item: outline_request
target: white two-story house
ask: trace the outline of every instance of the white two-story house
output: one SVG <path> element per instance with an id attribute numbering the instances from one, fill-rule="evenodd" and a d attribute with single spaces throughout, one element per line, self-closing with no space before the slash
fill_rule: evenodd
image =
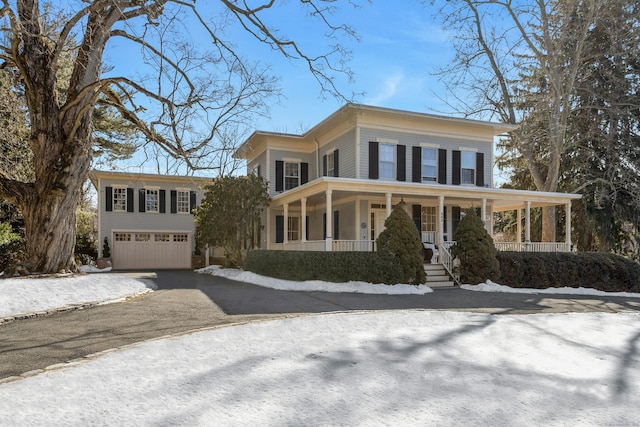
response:
<path id="1" fill-rule="evenodd" d="M 113 269 L 153 269 L 157 268 L 172 269 L 191 268 L 192 256 L 195 249 L 194 235 L 195 229 L 193 210 L 201 201 L 204 196 L 203 188 L 213 181 L 209 178 L 203 178 L 135 173 L 96 171 L 92 171 L 89 176 L 98 194 L 98 248 L 99 256 L 103 256 L 103 244 L 105 236 L 109 244 Z"/>
<path id="2" fill-rule="evenodd" d="M 404 200 L 424 242 L 434 243 L 446 252 L 464 209 L 476 207 L 491 234 L 493 212 L 517 210 L 520 225 L 518 242 L 502 248 L 512 250 L 567 251 L 571 246 L 571 223 L 567 220 L 566 241 L 555 243 L 530 243 L 530 213 L 532 208 L 551 205 L 560 206 L 570 212 L 572 200 L 581 198 L 578 194 L 550 193 L 495 188 L 492 173 L 494 139 L 513 130 L 516 126 L 353 104 L 348 103 L 304 134 L 291 134 L 256 131 L 240 146 L 235 155 L 246 160 L 248 172 L 262 176 L 268 181 L 272 202 L 265 215 L 261 240 L 261 248 L 332 251 L 373 250 L 375 243 L 393 206 Z"/>

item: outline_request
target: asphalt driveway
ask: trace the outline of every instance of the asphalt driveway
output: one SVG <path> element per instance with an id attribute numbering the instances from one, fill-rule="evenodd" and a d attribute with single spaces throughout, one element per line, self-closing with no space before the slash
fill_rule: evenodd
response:
<path id="1" fill-rule="evenodd" d="M 594 311 L 603 312 L 640 311 L 640 299 L 565 295 L 540 295 L 489 293 L 466 291 L 458 288 L 440 289 L 428 295 L 377 295 L 279 291 L 185 270 L 175 271 L 122 272 L 117 273 L 148 280 L 158 291 L 119 303 L 18 321 L 0 325 L 0 379 L 18 375 L 114 348 L 154 338 L 184 333 L 200 329 L 314 313 L 356 310 L 390 310 L 413 309 L 472 311 L 499 314 L 515 314 Z"/>

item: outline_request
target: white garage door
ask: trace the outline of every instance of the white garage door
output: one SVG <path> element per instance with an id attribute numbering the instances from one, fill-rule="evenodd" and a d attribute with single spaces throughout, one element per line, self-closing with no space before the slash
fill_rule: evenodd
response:
<path id="1" fill-rule="evenodd" d="M 191 268 L 191 233 L 135 232 L 115 232 L 113 236 L 112 261 L 114 269 L 186 269 Z"/>

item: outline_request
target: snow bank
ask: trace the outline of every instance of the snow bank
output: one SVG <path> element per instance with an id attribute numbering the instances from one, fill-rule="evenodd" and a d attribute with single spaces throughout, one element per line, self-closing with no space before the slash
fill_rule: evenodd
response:
<path id="1" fill-rule="evenodd" d="M 128 297 L 145 293 L 151 291 L 144 282 L 123 276 L 109 274 L 111 275 L 85 275 L 61 278 L 6 278 L 0 279 L 0 318 L 30 313 L 60 309 L 70 306 L 89 303 L 98 304 L 120 301 Z"/>
<path id="2" fill-rule="evenodd" d="M 250 272 L 236 269 L 224 268 L 213 265 L 195 271 L 204 274 L 209 274 L 234 280 L 253 284 L 273 289 L 293 291 L 318 291 L 338 293 L 352 293 L 375 294 L 398 295 L 405 294 L 422 295 L 434 292 L 431 288 L 425 285 L 414 285 L 404 284 L 390 285 L 351 281 L 352 282 L 339 283 L 319 281 L 306 281 L 302 282 L 290 281 L 263 276 Z"/>
<path id="3" fill-rule="evenodd" d="M 596 289 L 579 287 L 579 288 L 566 287 L 556 288 L 535 289 L 525 288 L 514 288 L 498 284 L 491 281 L 486 281 L 488 282 L 476 285 L 465 284 L 460 286 L 463 289 L 472 291 L 493 292 L 514 293 L 537 294 L 561 294 L 584 295 L 600 296 L 640 298 L 640 294 L 636 293 L 620 292 L 609 292 L 601 291 Z"/>

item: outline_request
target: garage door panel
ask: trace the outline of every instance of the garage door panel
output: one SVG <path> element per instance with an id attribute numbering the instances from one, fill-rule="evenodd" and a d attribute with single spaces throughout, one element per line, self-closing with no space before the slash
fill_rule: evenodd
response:
<path id="1" fill-rule="evenodd" d="M 179 269 L 191 267 L 191 235 L 187 233 L 160 233 L 138 232 L 128 232 L 126 233 L 114 233 L 113 244 L 113 267 L 117 269 Z"/>

